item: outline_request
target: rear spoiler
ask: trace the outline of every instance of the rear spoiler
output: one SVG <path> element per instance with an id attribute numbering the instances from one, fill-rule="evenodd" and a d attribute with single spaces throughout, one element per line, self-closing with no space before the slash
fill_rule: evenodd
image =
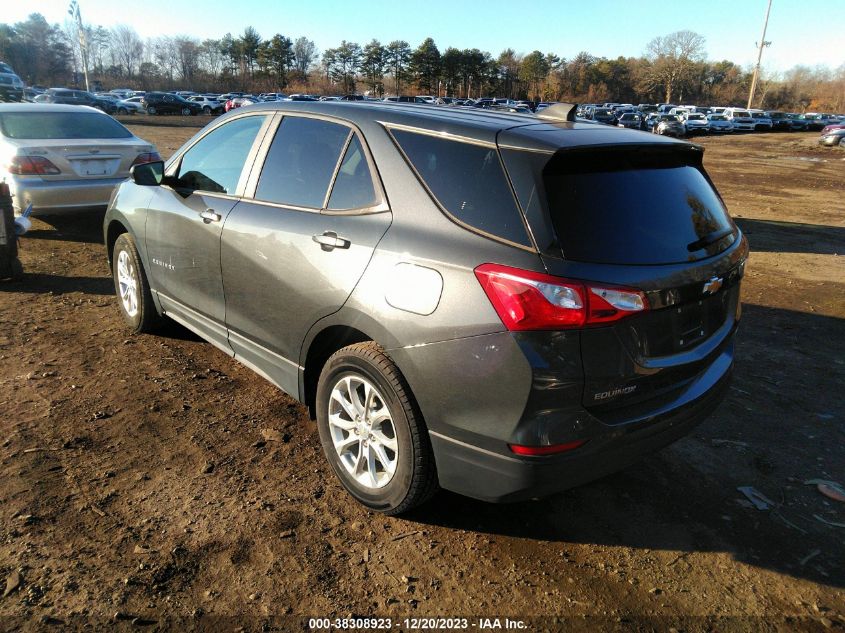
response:
<path id="1" fill-rule="evenodd" d="M 546 108 L 536 115 L 539 119 L 556 122 L 575 121 L 576 119 L 575 115 L 577 104 L 571 103 L 557 103 Z"/>

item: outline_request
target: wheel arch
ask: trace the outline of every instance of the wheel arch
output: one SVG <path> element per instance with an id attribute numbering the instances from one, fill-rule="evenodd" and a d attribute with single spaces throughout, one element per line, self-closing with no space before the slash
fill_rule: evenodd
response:
<path id="1" fill-rule="evenodd" d="M 130 232 L 127 226 L 119 219 L 115 218 L 110 221 L 106 229 L 106 235 L 105 235 L 107 254 L 107 259 L 110 266 L 112 265 L 113 257 L 114 245 L 121 234 Z"/>
<path id="2" fill-rule="evenodd" d="M 319 377 L 323 367 L 330 356 L 342 348 L 352 344 L 375 340 L 373 337 L 359 329 L 346 325 L 328 325 L 314 335 L 309 344 L 305 355 L 300 383 L 300 399 L 308 408 L 311 419 L 316 419 L 316 394 Z"/>

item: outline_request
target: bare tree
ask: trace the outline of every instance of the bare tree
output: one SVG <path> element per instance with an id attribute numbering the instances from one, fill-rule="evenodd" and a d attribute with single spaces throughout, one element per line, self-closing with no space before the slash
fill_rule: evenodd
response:
<path id="1" fill-rule="evenodd" d="M 221 45 L 220 40 L 210 39 L 205 39 L 200 47 L 200 56 L 202 69 L 214 78 L 221 74 L 224 64 L 224 59 L 221 50 Z"/>
<path id="2" fill-rule="evenodd" d="M 200 46 L 196 39 L 186 36 L 178 36 L 173 39 L 174 46 L 178 61 L 179 73 L 187 88 L 193 88 L 194 76 L 199 67 L 200 51 Z"/>
<path id="3" fill-rule="evenodd" d="M 120 66 L 128 78 L 132 77 L 134 71 L 137 67 L 141 60 L 143 55 L 143 43 L 136 31 L 132 27 L 122 24 L 111 29 L 110 45 L 113 59 L 116 65 Z"/>
<path id="4" fill-rule="evenodd" d="M 705 38 L 694 32 L 685 30 L 654 38 L 647 46 L 646 55 L 651 64 L 651 68 L 644 75 L 645 89 L 652 89 L 658 86 L 663 88 L 666 103 L 671 103 L 675 91 L 689 81 L 695 67 L 695 63 L 703 60 L 705 56 Z"/>

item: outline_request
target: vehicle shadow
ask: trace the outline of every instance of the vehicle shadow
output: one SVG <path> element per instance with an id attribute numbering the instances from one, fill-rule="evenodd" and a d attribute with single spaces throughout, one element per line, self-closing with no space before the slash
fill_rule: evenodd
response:
<path id="1" fill-rule="evenodd" d="M 72 241 L 85 243 L 104 244 L 103 231 L 103 225 L 104 211 L 93 211 L 65 215 L 41 216 L 33 219 L 33 228 L 28 231 L 23 238 L 24 247 L 27 239 L 41 240 Z"/>
<path id="2" fill-rule="evenodd" d="M 15 281 L 6 281 L 0 282 L 0 293 L 24 293 L 62 295 L 74 293 L 81 293 L 87 295 L 102 296 L 115 295 L 114 284 L 110 277 L 82 277 L 37 273 L 27 273 L 25 270 L 22 279 Z"/>
<path id="3" fill-rule="evenodd" d="M 834 254 L 842 255 L 845 251 L 845 228 L 841 227 L 744 218 L 734 218 L 736 222 L 747 237 L 752 251 L 775 252 L 788 252 L 829 255 Z"/>
<path id="4" fill-rule="evenodd" d="M 840 397 L 845 371 L 840 351 L 830 341 L 845 341 L 845 320 L 746 304 L 738 345 L 736 369 L 730 393 L 714 414 L 686 438 L 622 472 L 542 500 L 505 505 L 487 504 L 444 492 L 408 517 L 413 521 L 488 534 L 559 543 L 612 546 L 662 552 L 667 564 L 696 565 L 694 554 L 725 552 L 739 562 L 830 586 L 845 587 L 845 551 L 841 546 L 845 529 L 823 523 L 818 518 L 845 524 L 845 504 L 833 502 L 803 481 L 814 478 L 833 479 L 845 484 L 845 469 L 840 455 L 845 441 L 845 402 Z M 755 510 L 736 488 L 751 485 L 775 503 L 768 511 Z M 536 553 L 536 544 L 527 543 L 524 554 Z M 520 549 L 518 540 L 509 545 Z"/>
<path id="5" fill-rule="evenodd" d="M 177 322 L 169 318 L 165 318 L 156 331 L 155 335 L 162 338 L 181 341 L 201 342 L 205 341 L 200 336 Z"/>

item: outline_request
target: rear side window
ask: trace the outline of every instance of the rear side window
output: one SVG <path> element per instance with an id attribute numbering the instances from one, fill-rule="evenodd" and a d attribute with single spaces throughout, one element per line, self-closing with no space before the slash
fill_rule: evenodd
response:
<path id="1" fill-rule="evenodd" d="M 688 157 L 666 152 L 653 153 L 618 150 L 612 152 L 575 152 L 559 154 L 544 168 L 543 175 L 552 222 L 561 244 L 564 258 L 576 261 L 616 264 L 664 264 L 694 261 L 717 254 L 728 247 L 735 238 L 735 229 L 719 197 L 700 169 L 688 163 Z"/>
<path id="2" fill-rule="evenodd" d="M 0 129 L 4 137 L 16 139 L 112 139 L 129 138 L 133 135 L 122 125 L 107 115 L 91 112 L 7 112 L 0 115 Z"/>
<path id="3" fill-rule="evenodd" d="M 377 202 L 371 174 L 358 135 L 354 135 L 350 143 L 336 177 L 329 200 L 328 208 L 332 210 L 341 210 L 371 207 Z"/>
<path id="4" fill-rule="evenodd" d="M 490 235 L 524 246 L 531 245 L 512 193 L 495 148 L 488 147 L 399 130 L 391 130 L 392 135 L 422 180 L 441 207 L 450 215 L 461 223 Z"/>
<path id="5" fill-rule="evenodd" d="M 348 127 L 319 119 L 286 116 L 279 127 L 267 155 L 258 183 L 255 195 L 255 199 L 286 205 L 319 209 L 323 207 L 327 192 L 344 146 L 351 132 Z"/>

